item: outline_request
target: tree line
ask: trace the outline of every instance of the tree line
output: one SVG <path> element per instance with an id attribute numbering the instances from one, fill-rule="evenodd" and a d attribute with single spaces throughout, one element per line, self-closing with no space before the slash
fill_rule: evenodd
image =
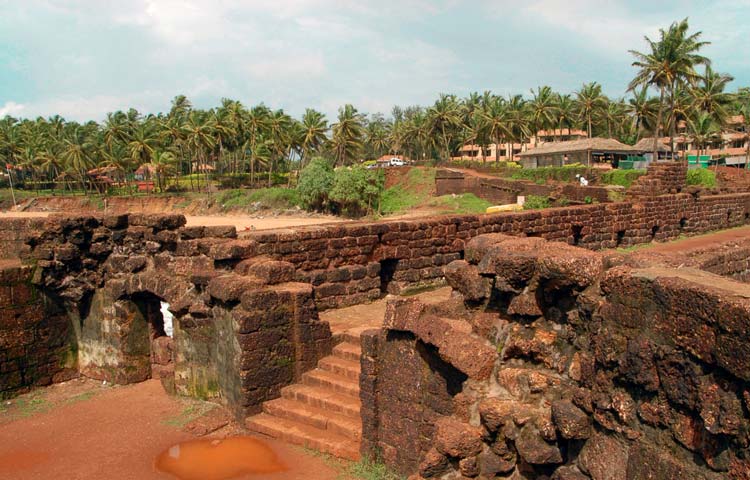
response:
<path id="1" fill-rule="evenodd" d="M 646 38 L 647 51 L 631 51 L 637 71 L 624 97 L 609 98 L 597 82 L 586 83 L 572 93 L 555 92 L 550 86 L 540 86 L 525 95 L 500 96 L 489 91 L 471 93 L 465 98 L 443 93 L 431 106 L 395 106 L 388 118 L 381 113 L 367 115 L 348 103 L 339 109 L 337 117 L 330 120 L 321 112 L 308 108 L 299 119 L 261 104 L 249 107 L 236 100 L 223 99 L 220 106 L 208 109 L 195 108 L 184 94 L 172 99 L 170 112 L 144 115 L 133 109 L 108 113 L 103 123 L 67 121 L 58 115 L 49 118 L 19 119 L 8 116 L 0 120 L 0 160 L 18 175 L 39 182 L 71 182 L 88 189 L 91 169 L 105 169 L 111 178 L 125 180 L 143 166 L 155 175 L 158 187 L 164 191 L 167 177 L 187 175 L 193 188 L 208 184 L 208 173 L 247 176 L 251 185 L 272 184 L 277 174 L 301 169 L 318 155 L 329 159 L 335 166 L 350 165 L 387 154 L 401 154 L 413 159 L 447 160 L 465 143 L 487 146 L 528 142 L 541 130 L 583 129 L 590 136 L 614 137 L 630 145 L 645 137 L 657 137 L 668 136 L 674 139 L 680 122 L 685 122 L 688 132 L 700 148 L 720 138 L 732 115 L 743 115 L 745 132 L 750 131 L 750 88 L 741 88 L 732 94 L 726 90 L 733 77 L 713 70 L 710 60 L 699 52 L 709 42 L 701 41 L 702 32 L 690 33 L 687 19 L 660 30 L 658 39 Z"/>

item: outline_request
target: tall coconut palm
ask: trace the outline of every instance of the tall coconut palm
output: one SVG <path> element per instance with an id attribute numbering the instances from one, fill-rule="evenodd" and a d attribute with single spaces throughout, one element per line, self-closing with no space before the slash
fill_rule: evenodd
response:
<path id="1" fill-rule="evenodd" d="M 641 128 L 648 130 L 656 116 L 656 108 L 658 108 L 655 101 L 648 96 L 648 88 L 644 87 L 633 91 L 633 97 L 628 100 L 627 109 L 633 120 L 636 137 L 636 142 L 640 140 L 641 132 Z"/>
<path id="2" fill-rule="evenodd" d="M 451 139 L 456 130 L 462 125 L 461 120 L 461 114 L 459 104 L 455 96 L 451 95 L 441 94 L 433 106 L 428 109 L 427 114 L 427 118 L 430 128 L 431 134 L 439 137 L 441 141 L 443 149 L 443 160 L 450 160 Z"/>
<path id="3" fill-rule="evenodd" d="M 537 91 L 531 90 L 532 98 L 527 104 L 529 120 L 534 137 L 534 147 L 538 145 L 539 132 L 542 130 L 551 130 L 556 127 L 557 113 L 557 108 L 555 99 L 555 95 L 550 86 L 537 87 Z"/>
<path id="4" fill-rule="evenodd" d="M 499 161 L 500 144 L 505 140 L 512 139 L 513 135 L 512 128 L 512 123 L 508 121 L 508 110 L 507 105 L 502 97 L 497 97 L 478 113 L 482 125 L 486 132 L 488 137 L 491 138 L 495 145 L 495 162 Z"/>
<path id="5" fill-rule="evenodd" d="M 710 143 L 720 139 L 721 130 L 719 125 L 710 113 L 706 112 L 699 112 L 692 118 L 688 119 L 688 129 L 693 140 L 698 148 L 698 156 L 702 154 Z"/>
<path id="6" fill-rule="evenodd" d="M 576 98 L 576 110 L 582 123 L 586 125 L 588 138 L 592 138 L 592 128 L 594 119 L 597 118 L 606 107 L 607 103 L 607 99 L 602 93 L 601 85 L 596 82 L 590 82 L 582 86 L 579 90 L 575 92 Z"/>
<path id="7" fill-rule="evenodd" d="M 310 160 L 313 154 L 319 150 L 324 145 L 327 140 L 328 124 L 324 114 L 313 109 L 308 108 L 303 115 L 301 123 L 303 132 L 302 145 L 302 159 L 303 163 Z"/>
<path id="8" fill-rule="evenodd" d="M 555 98 L 555 102 L 556 124 L 562 138 L 564 128 L 567 128 L 568 135 L 570 135 L 570 130 L 576 122 L 575 107 L 575 102 L 571 95 L 567 94 L 562 95 L 558 93 Z"/>
<path id="9" fill-rule="evenodd" d="M 331 144 L 336 164 L 339 165 L 348 165 L 354 162 L 360 154 L 363 147 L 364 131 L 364 118 L 353 105 L 347 104 L 339 109 L 338 121 L 332 125 L 332 137 Z"/>
<path id="10" fill-rule="evenodd" d="M 724 125 L 728 116 L 728 108 L 732 100 L 732 95 L 724 91 L 728 84 L 735 79 L 731 75 L 714 72 L 710 65 L 706 65 L 704 74 L 702 75 L 694 88 L 690 89 L 690 95 L 692 98 L 691 107 L 695 110 L 708 112 L 719 125 Z"/>
<path id="11" fill-rule="evenodd" d="M 666 30 L 660 28 L 658 41 L 645 37 L 650 50 L 644 53 L 633 50 L 629 52 L 637 59 L 631 64 L 639 69 L 636 75 L 628 86 L 629 90 L 644 86 L 652 86 L 659 89 L 659 106 L 654 133 L 654 159 L 658 154 L 658 139 L 661 133 L 663 120 L 664 102 L 667 92 L 673 92 L 677 83 L 684 82 L 692 84 L 699 78 L 699 74 L 695 71 L 695 67 L 700 64 L 709 65 L 709 60 L 697 52 L 710 42 L 700 41 L 702 33 L 698 32 L 688 35 L 688 22 L 687 18 L 679 22 L 675 22 Z M 674 150 L 674 128 L 670 128 L 670 149 Z"/>

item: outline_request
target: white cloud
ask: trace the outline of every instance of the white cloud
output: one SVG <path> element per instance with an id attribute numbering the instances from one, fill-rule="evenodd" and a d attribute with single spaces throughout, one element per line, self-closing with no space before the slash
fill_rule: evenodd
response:
<path id="1" fill-rule="evenodd" d="M 271 58 L 252 60 L 245 68 L 246 72 L 251 76 L 261 80 L 282 79 L 290 79 L 297 76 L 309 78 L 323 75 L 326 71 L 325 61 L 322 54 L 318 53 L 302 53 L 300 52 L 294 55 L 276 56 L 271 56 Z"/>
<path id="2" fill-rule="evenodd" d="M 12 116 L 17 116 L 24 112 L 26 107 L 24 104 L 20 104 L 13 101 L 7 101 L 4 105 L 0 106 L 0 118 L 7 116 L 7 115 Z"/>

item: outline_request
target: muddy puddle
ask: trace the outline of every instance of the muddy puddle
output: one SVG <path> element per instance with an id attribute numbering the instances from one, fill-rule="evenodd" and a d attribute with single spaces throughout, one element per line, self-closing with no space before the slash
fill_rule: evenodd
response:
<path id="1" fill-rule="evenodd" d="M 286 467 L 278 458 L 274 451 L 265 442 L 252 437 L 239 436 L 222 439 L 202 439 L 183 442 L 175 445 L 164 451 L 156 457 L 155 464 L 156 469 L 162 472 L 168 473 L 181 480 L 226 480 L 250 474 L 267 474 L 284 471 Z"/>

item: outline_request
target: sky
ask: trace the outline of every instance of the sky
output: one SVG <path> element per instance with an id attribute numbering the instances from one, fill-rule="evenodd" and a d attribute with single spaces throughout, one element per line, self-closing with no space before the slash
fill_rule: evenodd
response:
<path id="1" fill-rule="evenodd" d="M 224 98 L 237 99 L 247 106 L 262 103 L 298 116 L 307 108 L 315 108 L 334 118 L 340 105 L 351 103 L 364 113 L 389 113 L 394 105 L 430 105 L 441 92 L 466 96 L 470 91 L 529 94 L 529 89 L 546 84 L 562 92 L 573 92 L 585 82 L 598 81 L 609 96 L 622 97 L 635 71 L 629 50 L 646 50 L 644 35 L 654 38 L 672 22 L 689 16 L 691 30 L 703 32 L 703 38 L 712 43 L 702 52 L 713 60 L 714 69 L 735 76 L 731 89 L 750 85 L 750 0 L 632 0 L 523 0 L 211 0 L 0 0 L 0 116 L 32 117 L 59 114 L 70 120 L 102 120 L 108 112 L 133 107 L 145 114 L 168 111 L 173 97 L 186 94 L 196 107 L 210 108 Z"/>

